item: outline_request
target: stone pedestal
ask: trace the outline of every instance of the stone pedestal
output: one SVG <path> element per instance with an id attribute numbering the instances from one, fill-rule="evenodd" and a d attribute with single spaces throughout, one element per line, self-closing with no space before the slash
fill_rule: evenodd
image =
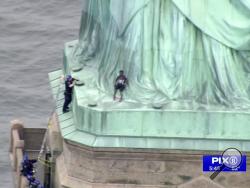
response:
<path id="1" fill-rule="evenodd" d="M 203 174 L 202 169 L 202 154 L 214 154 L 219 152 L 217 152 L 182 150 L 142 149 L 128 148 L 96 148 L 85 146 L 75 142 L 64 139 L 60 137 L 63 144 L 63 149 L 61 154 L 56 157 L 55 174 L 54 180 L 55 188 L 141 188 L 183 188 L 194 187 L 223 188 L 223 187 L 232 188 L 238 187 L 243 188 L 249 188 L 248 179 L 250 179 L 250 173 L 238 173 L 234 174 L 230 173 L 222 173 L 213 181 L 209 179 L 210 173 Z M 58 124 L 55 120 L 52 126 L 58 126 Z"/>

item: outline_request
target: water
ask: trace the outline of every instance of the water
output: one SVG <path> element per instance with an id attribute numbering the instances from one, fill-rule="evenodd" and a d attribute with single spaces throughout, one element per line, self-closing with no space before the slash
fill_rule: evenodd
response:
<path id="1" fill-rule="evenodd" d="M 8 153 L 9 143 L 10 120 L 15 119 L 21 119 L 27 127 L 45 127 L 53 106 L 53 102 L 48 81 L 48 72 L 61 68 L 62 62 L 62 53 L 64 43 L 78 38 L 78 34 L 81 11 L 81 4 L 80 0 L 1 0 L 0 3 L 0 188 L 12 188 L 12 179 Z"/>

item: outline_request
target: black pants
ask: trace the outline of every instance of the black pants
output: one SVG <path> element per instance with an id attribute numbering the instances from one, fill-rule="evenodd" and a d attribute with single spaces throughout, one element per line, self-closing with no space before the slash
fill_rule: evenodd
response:
<path id="1" fill-rule="evenodd" d="M 120 90 L 118 91 L 123 92 L 124 88 L 125 90 L 126 85 L 124 84 L 116 84 L 115 86 L 115 90 Z"/>
<path id="2" fill-rule="evenodd" d="M 72 99 L 72 93 L 64 93 L 65 98 L 63 108 L 63 112 L 66 112 L 69 104 L 71 103 Z"/>

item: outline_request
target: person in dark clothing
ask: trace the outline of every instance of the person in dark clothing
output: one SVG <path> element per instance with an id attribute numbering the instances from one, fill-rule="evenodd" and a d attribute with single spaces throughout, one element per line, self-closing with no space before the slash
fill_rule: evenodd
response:
<path id="1" fill-rule="evenodd" d="M 33 175 L 34 173 L 34 165 L 32 165 L 38 161 L 35 159 L 29 159 L 26 153 L 24 156 L 24 158 L 22 163 L 22 167 L 21 171 L 22 175 L 27 177 L 29 175 Z"/>
<path id="2" fill-rule="evenodd" d="M 119 91 L 121 96 L 119 100 L 121 102 L 123 98 L 123 92 L 126 87 L 128 84 L 128 80 L 126 76 L 124 75 L 124 71 L 122 70 L 119 71 L 119 76 L 116 78 L 114 88 L 114 92 L 113 99 L 116 100 L 116 96 L 118 89 Z"/>
<path id="3" fill-rule="evenodd" d="M 78 79 L 74 79 L 71 75 L 69 75 L 66 77 L 65 86 L 65 90 L 64 94 L 65 98 L 63 108 L 63 113 L 65 113 L 69 111 L 69 107 L 67 106 L 71 103 L 72 99 L 72 96 L 74 84 L 74 81 Z"/>
<path id="4" fill-rule="evenodd" d="M 33 176 L 27 176 L 27 180 L 29 181 L 29 188 L 43 188 L 43 186 L 42 186 L 40 181 Z"/>

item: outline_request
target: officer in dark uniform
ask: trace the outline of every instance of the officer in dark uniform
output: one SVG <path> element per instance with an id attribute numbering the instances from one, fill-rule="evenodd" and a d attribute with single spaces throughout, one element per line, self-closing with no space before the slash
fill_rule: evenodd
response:
<path id="1" fill-rule="evenodd" d="M 114 88 L 114 92 L 113 99 L 116 100 L 116 96 L 118 89 L 119 91 L 121 96 L 119 101 L 121 102 L 123 98 L 123 94 L 122 93 L 128 84 L 128 80 L 126 76 L 124 75 L 124 71 L 122 70 L 119 71 L 119 76 L 116 78 Z"/>
<path id="2" fill-rule="evenodd" d="M 26 153 L 24 156 L 24 158 L 22 163 L 22 167 L 21 172 L 23 176 L 33 175 L 34 173 L 34 165 L 32 165 L 38 161 L 35 159 L 29 159 Z"/>
<path id="3" fill-rule="evenodd" d="M 71 78 L 73 77 L 70 75 L 69 74 L 66 78 L 65 85 L 65 91 L 64 93 L 65 99 L 63 107 L 63 113 L 65 113 L 69 111 L 69 107 L 67 106 L 71 103 L 72 99 L 72 96 L 74 84 L 74 81 L 78 79 Z"/>
<path id="4" fill-rule="evenodd" d="M 41 186 L 41 182 L 33 176 L 28 176 L 27 179 L 29 182 L 29 188 L 44 188 L 42 184 Z"/>

